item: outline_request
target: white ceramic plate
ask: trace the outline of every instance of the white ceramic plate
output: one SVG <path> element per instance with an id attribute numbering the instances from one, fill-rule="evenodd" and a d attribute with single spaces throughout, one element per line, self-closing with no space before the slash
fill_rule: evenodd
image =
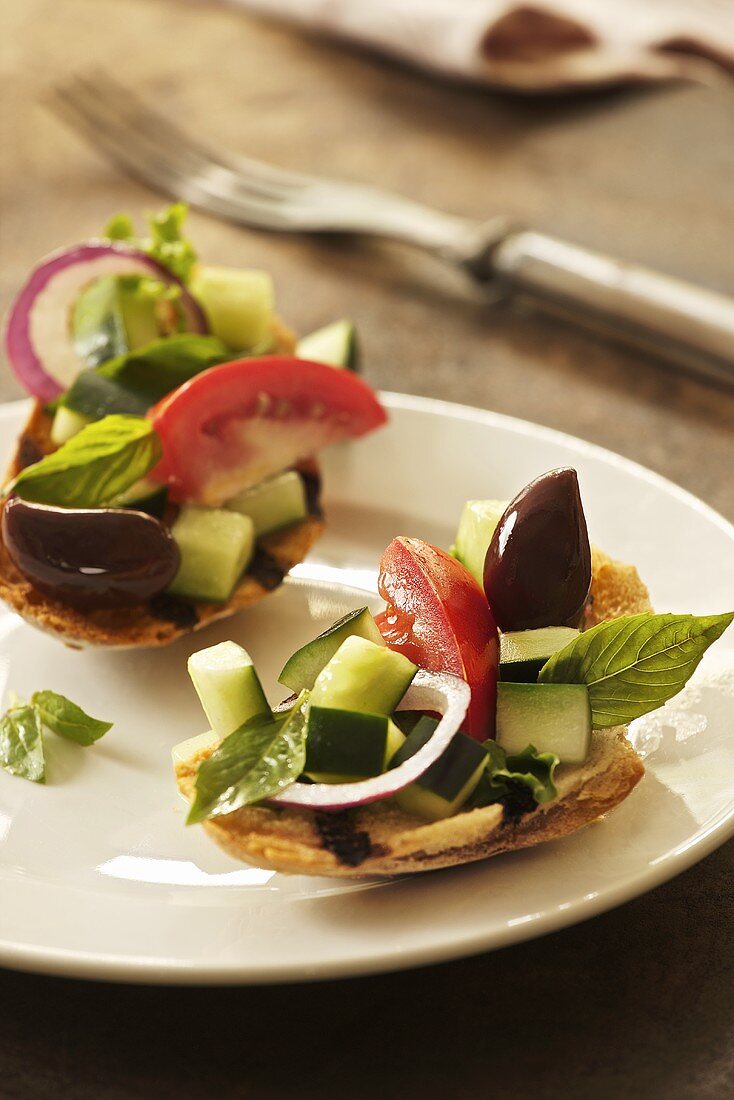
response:
<path id="1" fill-rule="evenodd" d="M 4 608 L 0 614 L 0 673 L 3 690 L 25 697 L 39 687 L 59 690 L 116 725 L 100 744 L 85 750 L 48 737 L 48 785 L 42 788 L 0 772 L 0 964 L 73 976 L 155 982 L 252 982 L 305 980 L 401 968 L 487 950 L 569 925 L 642 893 L 696 862 L 734 832 L 734 637 L 724 638 L 706 658 L 691 686 L 661 713 L 636 723 L 632 734 L 646 758 L 647 775 L 628 800 L 605 820 L 564 841 L 445 872 L 358 884 L 282 875 L 236 864 L 217 849 L 199 828 L 187 828 L 171 772 L 170 747 L 205 726 L 184 668 L 190 651 L 232 636 L 250 649 L 273 699 L 278 700 L 277 674 L 286 656 L 345 610 L 372 601 L 378 555 L 395 533 L 412 534 L 448 546 L 462 503 L 468 497 L 508 498 L 537 473 L 566 463 L 578 468 L 592 539 L 616 557 L 637 563 L 658 608 L 705 613 L 734 606 L 734 528 L 696 499 L 638 466 L 570 437 L 491 413 L 399 395 L 386 395 L 392 424 L 368 440 L 332 451 L 324 460 L 329 533 L 290 583 L 253 610 L 166 650 L 134 653 L 69 650 L 26 625 Z M 24 416 L 24 404 L 0 408 L 0 462 L 5 462 Z"/>

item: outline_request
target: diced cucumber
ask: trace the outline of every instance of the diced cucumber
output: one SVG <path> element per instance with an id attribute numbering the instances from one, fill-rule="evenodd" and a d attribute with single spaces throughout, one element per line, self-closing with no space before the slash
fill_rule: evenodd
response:
<path id="1" fill-rule="evenodd" d="M 123 507 L 145 512 L 158 518 L 162 518 L 166 508 L 168 497 L 168 491 L 167 487 L 146 478 L 143 478 L 126 491 L 118 496 L 113 503 L 113 507 Z"/>
<path id="2" fill-rule="evenodd" d="M 90 422 L 88 418 L 60 404 L 54 415 L 50 435 L 52 442 L 59 447 L 75 436 Z"/>
<path id="3" fill-rule="evenodd" d="M 588 688 L 582 684 L 548 684 L 506 683 L 500 682 L 498 686 L 496 730 L 496 742 L 510 755 L 522 753 L 531 743 L 539 753 L 551 752 L 559 757 L 562 764 L 582 764 L 588 755 L 592 729 L 592 719 Z"/>
<path id="4" fill-rule="evenodd" d="M 212 333 L 234 350 L 268 349 L 272 344 L 272 327 L 274 312 L 274 296 L 272 279 L 267 272 L 201 265 L 194 272 L 188 288 L 204 309 Z"/>
<path id="5" fill-rule="evenodd" d="M 338 709 L 389 715 L 406 692 L 417 671 L 417 667 L 401 654 L 386 647 L 353 635 L 344 640 L 335 654 L 316 677 L 311 696 L 311 705 Z"/>
<path id="6" fill-rule="evenodd" d="M 270 709 L 252 661 L 246 650 L 233 641 L 226 641 L 192 654 L 188 661 L 188 671 L 211 727 L 222 740 L 251 718 L 269 713 Z"/>
<path id="7" fill-rule="evenodd" d="M 177 308 L 170 299 L 170 291 L 164 284 L 145 276 L 133 275 L 111 275 L 96 279 L 80 293 L 74 304 L 71 315 L 71 332 L 77 354 L 91 368 L 128 351 L 142 347 L 167 334 L 178 324 Z M 166 320 L 163 316 L 165 306 Z"/>
<path id="8" fill-rule="evenodd" d="M 443 754 L 419 779 L 395 795 L 395 800 L 400 807 L 410 813 L 428 820 L 438 820 L 452 815 L 457 812 L 472 793 L 479 782 L 487 763 L 487 752 L 480 743 L 460 732 L 456 734 Z M 424 746 L 433 734 L 438 724 L 436 720 L 428 716 L 421 716 L 409 733 L 405 742 L 393 757 L 390 763 L 391 768 L 397 767 L 411 757 Z"/>
<path id="9" fill-rule="evenodd" d="M 579 630 L 567 627 L 544 627 L 542 628 L 503 633 L 500 638 L 500 680 L 505 681 L 534 683 L 542 667 L 551 656 L 578 637 Z"/>
<path id="10" fill-rule="evenodd" d="M 470 500 L 465 503 L 460 519 L 454 544 L 451 550 L 452 554 L 469 570 L 482 588 L 485 557 L 494 531 L 508 503 L 496 500 Z"/>
<path id="11" fill-rule="evenodd" d="M 210 730 L 180 742 L 173 746 L 171 753 L 174 767 L 182 764 L 186 764 L 199 752 L 215 749 L 221 740 L 214 732 Z"/>
<path id="12" fill-rule="evenodd" d="M 249 516 L 253 522 L 256 537 L 271 532 L 300 521 L 308 515 L 308 508 L 305 487 L 302 477 L 294 470 L 290 470 L 265 480 L 237 495 L 224 506 L 228 509 Z"/>
<path id="13" fill-rule="evenodd" d="M 305 773 L 317 782 L 339 782 L 352 781 L 380 774 L 385 770 L 390 759 L 406 739 L 395 724 L 385 715 L 357 712 L 311 705 L 308 717 Z"/>
<path id="14" fill-rule="evenodd" d="M 359 350 L 356 329 L 352 321 L 347 319 L 342 319 L 321 328 L 305 336 L 297 343 L 296 352 L 297 357 L 357 371 L 359 367 Z"/>
<path id="15" fill-rule="evenodd" d="M 63 398 L 66 407 L 94 421 L 101 419 L 105 416 L 119 414 L 124 415 L 145 416 L 152 403 L 145 395 L 127 388 L 115 379 L 109 378 L 92 370 L 85 370 L 78 375 Z"/>
<path id="16" fill-rule="evenodd" d="M 247 517 L 228 511 L 186 505 L 182 508 L 172 527 L 172 534 L 181 552 L 181 566 L 168 591 L 174 594 L 195 599 L 227 602 L 252 556 L 255 540 L 253 522 Z"/>
<path id="17" fill-rule="evenodd" d="M 297 693 L 304 689 L 311 689 L 318 675 L 331 659 L 347 637 L 354 636 L 362 637 L 378 646 L 384 646 L 384 641 L 373 617 L 367 607 L 361 607 L 350 612 L 335 622 L 316 638 L 296 651 L 286 663 L 279 677 L 279 682 Z"/>

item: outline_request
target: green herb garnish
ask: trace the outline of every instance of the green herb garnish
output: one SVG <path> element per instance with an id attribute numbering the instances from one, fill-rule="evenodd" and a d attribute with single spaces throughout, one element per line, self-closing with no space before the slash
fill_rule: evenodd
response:
<path id="1" fill-rule="evenodd" d="M 554 773 L 560 759 L 553 753 L 538 753 L 534 746 L 530 745 L 522 752 L 508 756 L 494 740 L 490 739 L 482 743 L 488 754 L 486 768 L 474 792 L 462 809 L 466 810 L 501 802 L 512 816 L 518 816 L 522 813 L 532 811 L 537 805 L 554 799 L 557 793 L 554 783 Z"/>
<path id="2" fill-rule="evenodd" d="M 42 736 L 42 726 L 40 713 L 37 707 L 25 704 L 18 704 L 11 707 L 0 720 L 0 767 L 14 775 L 38 783 L 45 783 L 45 763 Z"/>
<path id="3" fill-rule="evenodd" d="M 31 705 L 36 707 L 40 714 L 43 725 L 59 736 L 84 746 L 88 746 L 95 743 L 111 728 L 112 724 L 89 716 L 77 705 L 65 697 L 49 690 L 34 692 L 31 698 Z"/>
<path id="4" fill-rule="evenodd" d="M 583 683 L 588 687 L 594 728 L 602 728 L 625 724 L 661 706 L 680 691 L 692 675 L 708 647 L 718 639 L 734 618 L 734 613 L 709 616 L 643 613 L 602 623 L 580 634 L 578 638 L 552 656 L 541 670 L 538 679 L 540 683 Z"/>
<path id="5" fill-rule="evenodd" d="M 298 779 L 305 765 L 307 692 L 302 692 L 291 710 L 284 715 L 260 715 L 250 720 L 223 740 L 211 756 L 202 762 L 198 770 L 195 784 L 196 796 L 187 819 L 187 824 L 194 824 L 213 817 L 229 813 L 239 808 L 274 796 Z"/>
<path id="6" fill-rule="evenodd" d="M 113 216 L 108 222 L 103 231 L 103 236 L 108 239 L 124 241 L 146 252 L 184 282 L 188 281 L 197 256 L 190 240 L 183 235 L 183 227 L 188 211 L 186 203 L 177 202 L 157 214 L 148 215 L 151 237 L 141 238 L 136 236 L 134 223 L 128 214 L 122 213 Z"/>
<path id="7" fill-rule="evenodd" d="M 84 747 L 93 744 L 110 729 L 112 724 L 92 718 L 78 706 L 63 696 L 47 690 L 34 693 L 29 703 L 14 703 L 0 720 L 0 767 L 12 774 L 39 783 L 45 783 L 45 764 L 43 738 L 43 728 Z"/>
<path id="8" fill-rule="evenodd" d="M 73 508 L 91 508 L 103 506 L 110 503 L 148 473 L 159 461 L 162 453 L 161 442 L 147 419 L 125 416 L 109 416 L 87 426 L 56 451 L 21 471 L 9 488 L 24 500 L 50 505 Z"/>

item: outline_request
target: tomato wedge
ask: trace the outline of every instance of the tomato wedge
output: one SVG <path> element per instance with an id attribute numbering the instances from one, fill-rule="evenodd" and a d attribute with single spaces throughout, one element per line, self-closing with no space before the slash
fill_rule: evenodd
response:
<path id="1" fill-rule="evenodd" d="M 163 457 L 151 476 L 168 485 L 174 500 L 217 506 L 243 490 L 338 441 L 364 435 L 385 423 L 387 416 L 370 387 L 353 372 L 281 355 L 227 362 L 203 372 L 173 392 L 149 412 L 163 445 Z"/>
<path id="2" fill-rule="evenodd" d="M 377 623 L 388 646 L 401 652 L 416 664 L 431 671 L 446 671 L 464 679 L 471 687 L 471 701 L 464 730 L 479 742 L 494 736 L 499 655 L 499 640 L 496 624 L 483 592 L 474 578 L 465 567 L 441 549 L 415 538 L 397 537 L 390 544 L 381 557 L 378 587 L 387 604 L 386 610 L 377 616 Z"/>

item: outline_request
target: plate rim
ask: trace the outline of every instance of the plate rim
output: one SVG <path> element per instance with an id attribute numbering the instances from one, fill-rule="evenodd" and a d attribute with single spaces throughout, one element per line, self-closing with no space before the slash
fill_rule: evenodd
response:
<path id="1" fill-rule="evenodd" d="M 379 954 L 355 959 L 342 958 L 315 966 L 290 964 L 287 971 L 275 965 L 253 971 L 245 966 L 206 964 L 181 960 L 38 946 L 0 938 L 0 966 L 22 971 L 87 980 L 164 985 L 248 985 L 281 984 L 359 977 L 369 974 L 392 972 L 455 960 L 540 937 L 587 920 L 645 894 L 698 863 L 734 836 L 734 803 L 697 838 L 665 855 L 650 868 L 578 900 L 571 909 L 558 909 L 531 914 L 523 923 L 492 930 L 491 934 L 478 932 L 451 943 L 430 943 L 410 949 L 381 950 Z M 706 518 L 734 542 L 734 524 L 687 489 L 639 463 L 602 446 L 563 431 L 503 413 L 446 400 L 382 390 L 378 394 L 389 410 L 395 408 L 480 423 L 557 443 L 621 469 L 669 494 Z M 31 403 L 26 399 L 0 403 L 0 421 L 17 416 Z"/>

